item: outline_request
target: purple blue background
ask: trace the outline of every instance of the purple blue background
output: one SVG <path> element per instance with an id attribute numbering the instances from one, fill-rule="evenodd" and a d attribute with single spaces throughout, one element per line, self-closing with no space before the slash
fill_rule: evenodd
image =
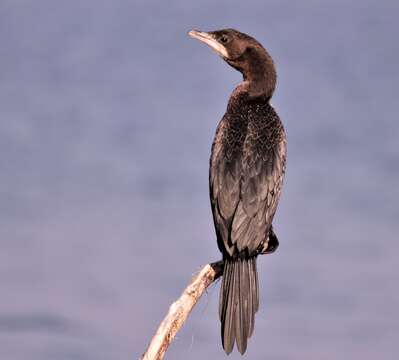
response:
<path id="1" fill-rule="evenodd" d="M 399 231 L 398 74 L 399 55 L 398 36 L 399 1 L 357 1 L 106 1 L 0 0 L 0 360 L 79 360 L 138 359 L 162 318 L 194 273 L 205 263 L 219 259 L 208 200 L 208 160 L 214 131 L 225 109 L 229 94 L 240 80 L 240 74 L 229 67 L 207 47 L 187 37 L 186 32 L 193 28 L 205 30 L 233 27 L 250 34 L 262 42 L 276 60 L 279 78 L 278 87 L 272 102 L 284 122 L 288 138 L 288 171 L 274 226 L 282 244 L 276 254 L 259 259 L 262 303 L 245 358 L 262 360 L 315 359 L 397 359 L 399 347 L 398 235 Z M 167 359 L 226 359 L 219 340 L 218 283 L 203 297 L 167 354 Z M 229 359 L 242 359 L 236 351 Z"/>

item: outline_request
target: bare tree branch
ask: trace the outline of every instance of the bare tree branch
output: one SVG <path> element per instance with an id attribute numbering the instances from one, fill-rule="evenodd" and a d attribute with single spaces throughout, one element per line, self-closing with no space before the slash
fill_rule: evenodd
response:
<path id="1" fill-rule="evenodd" d="M 208 264 L 202 268 L 196 276 L 195 275 L 178 300 L 171 305 L 166 316 L 159 326 L 146 351 L 141 357 L 140 360 L 162 360 L 167 349 L 178 331 L 184 323 L 193 308 L 201 296 L 209 285 L 222 275 L 223 271 L 223 261 L 219 261 L 219 262 Z"/>

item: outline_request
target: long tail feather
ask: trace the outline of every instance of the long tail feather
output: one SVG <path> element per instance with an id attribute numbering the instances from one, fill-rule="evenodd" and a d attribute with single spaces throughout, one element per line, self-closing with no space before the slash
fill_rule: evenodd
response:
<path id="1" fill-rule="evenodd" d="M 247 258 L 225 259 L 223 278 L 220 291 L 219 308 L 219 314 L 221 322 L 221 332 L 223 347 L 227 354 L 231 353 L 234 347 L 235 342 L 241 355 L 245 353 L 247 346 L 247 340 L 252 335 L 254 327 L 254 317 L 259 305 L 259 290 L 256 263 L 256 257 Z"/>

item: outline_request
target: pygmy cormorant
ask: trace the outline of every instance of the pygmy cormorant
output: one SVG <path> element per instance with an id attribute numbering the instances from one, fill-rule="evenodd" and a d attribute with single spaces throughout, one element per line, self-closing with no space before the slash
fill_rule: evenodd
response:
<path id="1" fill-rule="evenodd" d="M 241 355 L 246 351 L 247 341 L 254 329 L 254 316 L 259 306 L 259 291 L 256 261 L 258 255 L 272 253 L 278 248 L 278 238 L 273 231 L 272 222 L 280 196 L 285 169 L 286 155 L 286 140 L 283 126 L 277 114 L 269 102 L 275 89 L 276 81 L 276 71 L 272 58 L 259 42 L 250 36 L 232 29 L 226 29 L 212 32 L 190 31 L 189 35 L 207 44 L 231 66 L 242 73 L 244 79 L 231 94 L 225 113 L 217 128 L 211 152 L 209 182 L 211 203 L 219 250 L 223 253 L 224 269 L 219 302 L 219 311 L 223 347 L 227 354 L 231 353 L 235 341 Z"/>

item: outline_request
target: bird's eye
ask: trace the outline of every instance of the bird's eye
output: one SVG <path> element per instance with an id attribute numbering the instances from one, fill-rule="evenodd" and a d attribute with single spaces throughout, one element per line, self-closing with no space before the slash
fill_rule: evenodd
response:
<path id="1" fill-rule="evenodd" d="M 228 37 L 224 35 L 223 34 L 220 38 L 220 42 L 223 43 L 227 43 L 228 41 Z"/>

